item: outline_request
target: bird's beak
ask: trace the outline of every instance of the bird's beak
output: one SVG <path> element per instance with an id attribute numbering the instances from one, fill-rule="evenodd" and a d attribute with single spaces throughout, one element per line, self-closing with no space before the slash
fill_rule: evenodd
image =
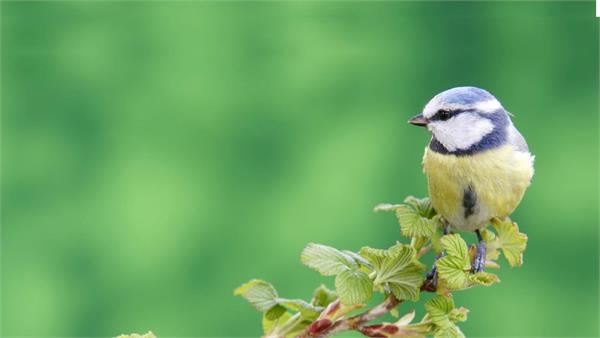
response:
<path id="1" fill-rule="evenodd" d="M 426 127 L 427 125 L 427 120 L 423 117 L 422 113 L 411 118 L 408 122 L 409 123 L 416 126 Z"/>

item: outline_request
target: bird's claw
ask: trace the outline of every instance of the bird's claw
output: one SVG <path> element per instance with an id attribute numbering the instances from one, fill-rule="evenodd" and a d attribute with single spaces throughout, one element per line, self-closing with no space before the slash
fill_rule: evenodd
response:
<path id="1" fill-rule="evenodd" d="M 437 286 L 438 278 L 436 266 L 434 265 L 432 269 L 426 276 L 426 278 L 424 282 L 421 287 L 421 290 L 424 291 L 434 292 L 437 290 Z"/>

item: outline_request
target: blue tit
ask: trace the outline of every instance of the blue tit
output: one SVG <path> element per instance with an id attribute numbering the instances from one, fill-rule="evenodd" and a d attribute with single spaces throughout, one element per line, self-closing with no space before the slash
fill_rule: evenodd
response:
<path id="1" fill-rule="evenodd" d="M 481 271 L 485 262 L 485 244 L 478 230 L 488 225 L 493 218 L 504 219 L 510 215 L 518 205 L 531 181 L 534 171 L 533 167 L 534 157 L 529 151 L 526 141 L 514 125 L 509 114 L 495 97 L 485 90 L 474 87 L 457 87 L 439 93 L 427 103 L 422 113 L 409 120 L 412 125 L 426 127 L 433 135 L 425 151 L 423 159 L 423 169 L 428 181 L 428 189 L 432 205 L 451 227 L 463 231 L 475 231 L 479 237 L 478 252 L 473 268 L 476 271 Z"/>

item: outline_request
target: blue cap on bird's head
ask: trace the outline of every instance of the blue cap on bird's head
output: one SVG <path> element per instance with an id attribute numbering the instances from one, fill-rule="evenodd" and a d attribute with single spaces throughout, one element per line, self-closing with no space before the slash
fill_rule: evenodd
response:
<path id="1" fill-rule="evenodd" d="M 499 101 L 491 94 L 487 91 L 483 89 L 475 87 L 456 87 L 440 93 L 433 97 L 425 107 L 422 114 L 426 118 L 432 118 L 440 109 L 444 109 L 452 111 L 457 110 L 475 110 L 482 113 L 495 111 L 502 107 Z"/>
<path id="2" fill-rule="evenodd" d="M 486 90 L 475 87 L 466 86 L 453 88 L 442 92 L 433 97 L 425 106 L 422 113 L 409 120 L 410 124 L 426 127 L 433 135 L 434 144 L 439 144 L 443 151 L 451 153 L 465 151 L 476 145 L 488 135 L 498 139 L 496 134 L 503 133 L 505 128 L 511 123 L 508 115 L 498 100 Z"/>
<path id="3" fill-rule="evenodd" d="M 495 97 L 487 91 L 481 88 L 465 86 L 466 87 L 457 87 L 447 90 L 436 95 L 434 99 L 438 99 L 440 102 L 444 102 L 450 104 L 461 104 L 465 105 L 472 104 L 476 102 L 491 100 L 495 100 Z"/>

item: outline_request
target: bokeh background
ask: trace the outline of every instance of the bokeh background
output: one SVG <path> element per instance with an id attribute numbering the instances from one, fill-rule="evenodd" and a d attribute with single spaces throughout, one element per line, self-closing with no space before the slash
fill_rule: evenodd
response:
<path id="1" fill-rule="evenodd" d="M 492 91 L 515 116 L 514 120 L 537 157 L 534 182 L 514 217 L 530 238 L 523 268 L 499 270 L 502 283 L 492 288 L 479 288 L 456 294 L 456 303 L 471 309 L 470 319 L 461 326 L 468 336 L 598 336 L 598 124 L 598 26 L 593 2 L 141 2 L 49 2 L 1 2 L 2 134 L 2 183 L 1 284 L 2 336 L 104 336 L 152 330 L 160 336 L 259 336 L 261 316 L 231 290 L 254 276 L 271 281 L 286 298 L 307 297 L 320 282 L 334 283 L 299 264 L 299 253 L 309 241 L 355 250 L 363 246 L 388 247 L 401 237 L 393 214 L 374 214 L 371 207 L 380 202 L 399 202 L 408 194 L 424 196 L 427 190 L 420 163 L 428 134 L 405 123 L 437 92 L 459 85 L 476 85 Z M 402 305 L 404 312 L 416 305 Z"/>

